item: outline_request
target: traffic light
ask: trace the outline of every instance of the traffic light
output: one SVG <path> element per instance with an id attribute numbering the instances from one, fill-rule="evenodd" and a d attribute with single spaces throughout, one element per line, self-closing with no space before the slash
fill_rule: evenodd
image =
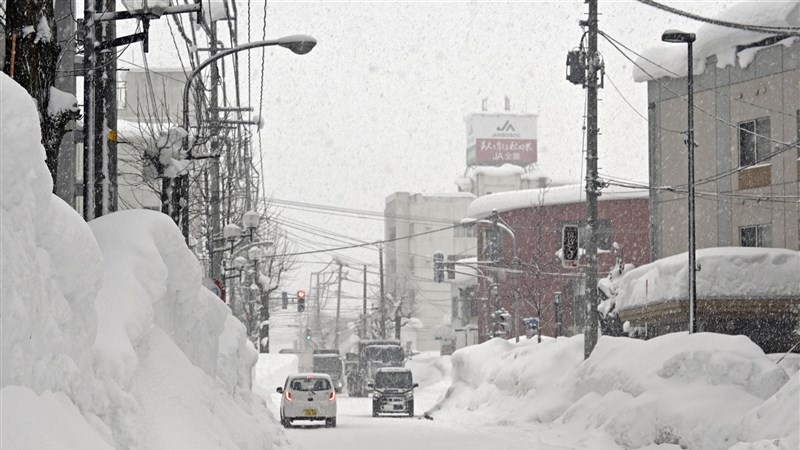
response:
<path id="1" fill-rule="evenodd" d="M 569 268 L 573 268 L 578 266 L 578 262 L 580 249 L 579 244 L 579 229 L 577 225 L 564 225 L 562 229 L 562 266 Z"/>
<path id="2" fill-rule="evenodd" d="M 500 309 L 492 314 L 494 320 L 493 331 L 493 337 L 506 337 L 511 335 L 513 325 L 511 315 L 504 309 Z"/>
<path id="3" fill-rule="evenodd" d="M 287 309 L 288 307 L 288 293 L 285 291 L 283 291 L 281 295 L 282 297 L 282 309 Z"/>
<path id="4" fill-rule="evenodd" d="M 297 294 L 297 311 L 300 312 L 304 312 L 305 310 L 305 306 L 306 294 L 304 290 L 298 290 L 296 296 Z"/>
<path id="5" fill-rule="evenodd" d="M 434 270 L 434 282 L 440 283 L 444 281 L 445 264 L 444 263 L 444 254 L 441 252 L 436 252 L 433 254 Z"/>
<path id="6" fill-rule="evenodd" d="M 309 341 L 312 339 L 312 334 L 311 329 L 307 328 L 305 331 L 305 338 L 308 342 Z"/>

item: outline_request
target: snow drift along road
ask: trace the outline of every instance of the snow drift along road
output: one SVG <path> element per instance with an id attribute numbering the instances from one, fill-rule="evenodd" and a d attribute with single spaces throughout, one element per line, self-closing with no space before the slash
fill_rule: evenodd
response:
<path id="1" fill-rule="evenodd" d="M 201 268 L 168 216 L 150 211 L 129 211 L 111 214 L 87 224 L 74 210 L 52 194 L 52 181 L 45 164 L 38 115 L 31 96 L 4 74 L 0 74 L 0 245 L 0 278 L 2 282 L 0 363 L 1 449 L 71 448 L 84 450 L 116 448 L 269 449 L 281 446 L 286 439 L 262 401 L 250 392 L 252 370 L 257 355 L 246 339 L 243 326 L 232 317 L 227 307 L 201 286 Z"/>

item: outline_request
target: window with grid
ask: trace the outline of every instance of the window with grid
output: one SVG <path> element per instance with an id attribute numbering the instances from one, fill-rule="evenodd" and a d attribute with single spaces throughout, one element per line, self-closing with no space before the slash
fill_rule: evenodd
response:
<path id="1" fill-rule="evenodd" d="M 770 155 L 771 151 L 771 144 L 770 139 L 771 135 L 770 120 L 769 116 L 743 122 L 738 125 L 739 133 L 739 166 L 741 167 L 755 164 Z"/>
<path id="2" fill-rule="evenodd" d="M 771 225 L 762 225 L 745 226 L 740 228 L 740 245 L 743 247 L 771 247 Z"/>

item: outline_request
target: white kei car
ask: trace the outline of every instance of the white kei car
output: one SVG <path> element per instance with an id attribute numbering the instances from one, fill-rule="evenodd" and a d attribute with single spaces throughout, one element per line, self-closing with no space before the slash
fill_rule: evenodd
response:
<path id="1" fill-rule="evenodd" d="M 278 387 L 277 392 L 282 394 L 280 410 L 280 422 L 286 428 L 292 427 L 292 421 L 305 420 L 305 421 L 324 420 L 326 427 L 336 427 L 337 405 L 337 396 L 330 375 L 319 373 L 301 373 L 288 376 L 283 387 Z"/>

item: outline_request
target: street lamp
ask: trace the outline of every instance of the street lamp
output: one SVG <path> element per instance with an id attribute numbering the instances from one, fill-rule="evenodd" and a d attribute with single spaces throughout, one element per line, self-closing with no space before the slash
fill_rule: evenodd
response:
<path id="1" fill-rule="evenodd" d="M 689 225 L 688 229 L 689 239 L 689 333 L 696 333 L 696 314 L 697 310 L 696 293 L 696 253 L 695 230 L 695 200 L 694 165 L 694 138 L 693 115 L 693 60 L 692 45 L 696 38 L 696 34 L 673 30 L 667 30 L 662 35 L 662 41 L 670 43 L 686 43 L 688 48 L 687 63 L 688 126 L 687 135 L 688 159 L 688 201 Z"/>
<path id="2" fill-rule="evenodd" d="M 189 109 L 189 93 L 192 82 L 201 71 L 215 61 L 235 53 L 256 48 L 271 46 L 278 46 L 286 48 L 299 55 L 308 54 L 316 44 L 316 39 L 307 35 L 293 35 L 271 40 L 259 41 L 247 43 L 218 52 L 198 65 L 188 76 L 184 86 L 183 95 L 183 128 L 188 134 L 183 138 L 182 149 L 184 153 L 191 157 L 188 151 Z M 174 203 L 175 195 L 169 196 L 162 193 L 162 201 L 169 203 L 162 206 L 162 210 L 166 208 L 175 222 L 179 224 L 184 237 L 188 239 L 188 182 L 185 174 L 179 177 L 178 187 L 180 199 Z"/>

